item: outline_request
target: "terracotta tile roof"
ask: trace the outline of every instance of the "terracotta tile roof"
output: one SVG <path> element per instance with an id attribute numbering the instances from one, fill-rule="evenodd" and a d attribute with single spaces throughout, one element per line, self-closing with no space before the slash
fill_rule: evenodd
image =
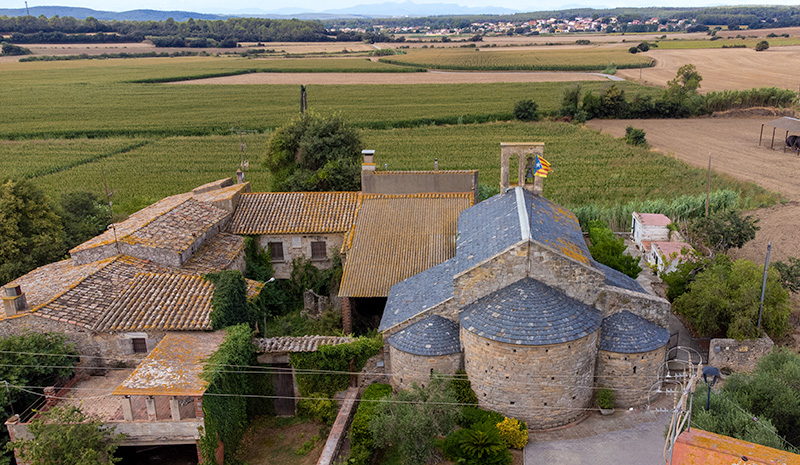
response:
<path id="1" fill-rule="evenodd" d="M 99 331 L 145 331 L 149 330 L 182 331 L 210 330 L 211 299 L 214 291 L 214 285 L 202 277 L 169 273 L 142 273 L 135 276 L 131 283 L 119 297 L 111 303 L 101 320 L 93 328 Z M 248 280 L 248 296 L 252 297 L 261 290 L 264 284 Z"/>
<path id="2" fill-rule="evenodd" d="M 115 231 L 117 240 L 123 238 L 145 226 L 155 219 L 171 210 L 192 197 L 192 193 L 184 193 L 165 198 L 136 212 L 131 215 L 124 221 L 115 224 L 115 230 L 109 230 L 77 246 L 70 251 L 71 254 L 96 247 L 113 243 L 115 239 Z"/>
<path id="3" fill-rule="evenodd" d="M 103 267 L 94 273 L 75 283 L 54 299 L 40 307 L 35 314 L 39 316 L 85 327 L 91 328 L 105 315 L 107 307 L 128 287 L 138 273 L 145 272 L 166 271 L 166 269 L 147 261 L 125 256 L 120 256 L 111 260 Z"/>
<path id="4" fill-rule="evenodd" d="M 182 273 L 202 275 L 212 272 L 230 268 L 234 263 L 238 257 L 244 253 L 244 238 L 233 234 L 223 233 L 219 233 L 205 243 L 180 270 Z"/>
<path id="5" fill-rule="evenodd" d="M 677 258 L 682 258 L 685 256 L 683 250 L 687 250 L 687 253 L 692 251 L 693 249 L 692 245 L 688 243 L 684 242 L 673 242 L 655 241 L 651 243 L 651 247 L 655 247 L 662 255 L 669 257 L 674 253 Z"/>
<path id="6" fill-rule="evenodd" d="M 137 395 L 202 396 L 209 384 L 200 377 L 203 366 L 203 361 L 209 358 L 223 342 L 225 335 L 223 331 L 209 333 L 168 333 L 130 375 L 113 391 L 113 395 Z"/>
<path id="7" fill-rule="evenodd" d="M 639 217 L 642 225 L 659 226 L 666 226 L 672 222 L 668 216 L 662 214 L 644 213 L 634 212 L 634 215 Z"/>
<path id="8" fill-rule="evenodd" d="M 231 221 L 230 231 L 236 234 L 290 234 L 347 232 L 353 224 L 360 196 L 359 192 L 291 192 L 287 193 L 242 193 L 238 207 Z"/>
<path id="9" fill-rule="evenodd" d="M 212 227 L 225 219 L 230 213 L 203 202 L 189 199 L 140 228 L 124 237 L 119 239 L 122 242 L 154 248 L 159 248 L 181 252 L 185 251 L 197 241 L 199 237 Z"/>
<path id="10" fill-rule="evenodd" d="M 352 337 L 322 336 L 304 336 L 300 337 L 287 337 L 261 338 L 254 341 L 258 348 L 259 352 L 266 353 L 308 352 L 316 351 L 322 345 L 338 345 L 352 342 Z"/>
<path id="11" fill-rule="evenodd" d="M 250 187 L 248 182 L 241 184 L 236 184 L 214 190 L 197 192 L 198 189 L 193 190 L 193 198 L 198 201 L 205 202 L 217 206 L 221 203 L 233 199 L 238 194 L 244 192 L 249 192 Z"/>
<path id="12" fill-rule="evenodd" d="M 407 174 L 411 175 L 424 174 L 474 174 L 478 172 L 478 170 L 441 170 L 437 171 L 413 170 L 402 171 L 382 170 L 377 170 L 371 173 L 374 175 L 394 175 Z"/>
<path id="13" fill-rule="evenodd" d="M 473 193 L 448 193 L 444 194 L 421 194 L 399 195 L 364 194 L 354 227 L 349 234 L 343 247 L 346 253 L 346 260 L 339 295 L 349 297 L 387 297 L 391 286 L 401 281 L 453 257 L 456 251 L 456 234 L 459 214 L 472 205 Z"/>
<path id="14" fill-rule="evenodd" d="M 25 294 L 29 309 L 34 310 L 51 301 L 76 285 L 84 279 L 109 264 L 114 259 L 107 259 L 76 266 L 71 259 L 69 259 L 42 266 L 9 283 L 19 285 Z"/>

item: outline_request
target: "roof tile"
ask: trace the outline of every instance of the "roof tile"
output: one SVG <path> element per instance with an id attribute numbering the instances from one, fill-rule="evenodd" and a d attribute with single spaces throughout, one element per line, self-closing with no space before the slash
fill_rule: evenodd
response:
<path id="1" fill-rule="evenodd" d="M 290 192 L 286 193 L 242 193 L 236 212 L 231 220 L 230 231 L 236 234 L 293 234 L 316 233 L 345 233 L 352 227 L 359 201 L 359 192 Z"/>

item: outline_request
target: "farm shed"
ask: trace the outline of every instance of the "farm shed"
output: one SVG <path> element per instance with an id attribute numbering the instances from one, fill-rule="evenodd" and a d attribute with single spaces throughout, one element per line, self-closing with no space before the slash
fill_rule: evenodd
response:
<path id="1" fill-rule="evenodd" d="M 655 265 L 660 273 L 668 273 L 675 270 L 678 264 L 687 259 L 688 253 L 694 249 L 689 243 L 683 242 L 669 242 L 655 241 L 651 243 L 651 249 L 647 253 L 648 263 Z"/>
<path id="2" fill-rule="evenodd" d="M 669 218 L 662 214 L 632 212 L 632 238 L 637 247 L 644 251 L 649 251 L 649 243 L 653 241 L 669 241 L 669 232 L 668 225 L 672 222 Z"/>
<path id="3" fill-rule="evenodd" d="M 759 140 L 759 146 L 761 146 L 764 128 L 765 126 L 773 128 L 770 149 L 774 149 L 774 142 L 777 129 L 785 130 L 784 141 L 784 151 L 787 147 L 798 148 L 798 142 L 796 138 L 794 143 L 790 144 L 788 138 L 792 135 L 796 136 L 800 135 L 800 119 L 786 116 L 762 124 Z"/>

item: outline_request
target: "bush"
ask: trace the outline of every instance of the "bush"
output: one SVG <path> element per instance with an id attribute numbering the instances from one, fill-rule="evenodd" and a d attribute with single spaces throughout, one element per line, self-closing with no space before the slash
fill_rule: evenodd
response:
<path id="1" fill-rule="evenodd" d="M 464 370 L 459 370 L 455 372 L 456 377 L 450 381 L 450 387 L 453 391 L 459 404 L 470 404 L 477 405 L 478 401 L 477 396 L 471 388 L 471 384 Z"/>
<path id="2" fill-rule="evenodd" d="M 763 267 L 748 260 L 741 259 L 733 262 L 726 257 L 722 256 L 700 273 L 689 286 L 689 291 L 677 298 L 674 303 L 675 312 L 684 316 L 697 333 L 703 336 L 723 336 L 739 340 L 760 337 L 762 332 L 757 328 L 758 313 L 761 291 Z M 781 338 L 789 328 L 788 319 L 791 310 L 788 293 L 781 284 L 779 273 L 772 268 L 768 274 L 762 320 L 762 327 L 772 338 Z"/>
<path id="3" fill-rule="evenodd" d="M 505 418 L 503 415 L 497 412 L 485 410 L 476 407 L 466 406 L 461 409 L 461 418 L 460 425 L 463 427 L 468 428 L 480 423 L 489 422 L 495 424 L 502 422 Z"/>
<path id="4" fill-rule="evenodd" d="M 327 398 L 324 394 L 318 393 L 312 393 L 309 397 L 298 400 L 297 405 L 297 416 L 319 421 L 331 426 L 336 419 L 339 409 L 337 402 L 333 399 Z"/>
<path id="5" fill-rule="evenodd" d="M 641 52 L 640 51 L 639 47 L 633 46 L 628 49 L 628 51 L 629 53 L 634 54 Z"/>
<path id="6" fill-rule="evenodd" d="M 756 44 L 755 49 L 758 52 L 767 50 L 769 48 L 769 44 L 767 40 L 762 40 Z"/>
<path id="7" fill-rule="evenodd" d="M 648 42 L 644 41 L 637 45 L 637 49 L 642 52 L 646 52 L 649 51 L 650 47 L 650 45 Z"/>
<path id="8" fill-rule="evenodd" d="M 362 370 L 367 360 L 371 357 L 379 353 L 383 346 L 382 340 L 379 336 L 374 338 L 364 337 L 357 338 L 350 343 L 337 345 L 321 345 L 316 352 L 299 352 L 290 354 L 290 360 L 293 367 L 297 369 L 317 371 L 315 370 L 346 372 L 350 372 L 350 364 L 353 360 L 355 371 Z M 308 372 L 304 374 L 297 374 L 296 379 L 298 388 L 302 396 L 310 398 L 312 393 L 321 393 L 326 397 L 332 397 L 337 391 L 346 390 L 349 384 L 350 374 L 314 374 Z"/>
<path id="9" fill-rule="evenodd" d="M 459 430 L 448 436 L 445 440 L 442 447 L 446 458 L 455 462 L 470 465 L 507 465 L 511 463 L 512 457 L 505 442 L 501 436 L 496 426 L 490 422 L 475 424 L 472 428 Z"/>
<path id="10" fill-rule="evenodd" d="M 598 390 L 596 396 L 596 401 L 599 408 L 604 409 L 615 409 L 615 402 L 614 395 L 613 391 L 607 388 L 603 388 Z"/>
<path id="11" fill-rule="evenodd" d="M 626 129 L 626 133 L 624 137 L 625 142 L 630 145 L 647 147 L 648 145 L 645 136 L 646 134 L 644 130 L 635 128 L 629 125 Z"/>
<path id="12" fill-rule="evenodd" d="M 776 261 L 773 265 L 780 275 L 783 286 L 792 293 L 796 293 L 800 292 L 800 259 L 793 257 L 788 258 L 789 263 L 788 264 L 781 261 Z"/>
<path id="13" fill-rule="evenodd" d="M 3 40 L 1 49 L 3 55 L 12 56 L 29 55 L 34 53 L 29 49 L 15 45 Z"/>
<path id="14" fill-rule="evenodd" d="M 538 112 L 538 106 L 535 101 L 528 99 L 524 99 L 519 101 L 515 104 L 513 112 L 515 119 L 522 121 L 536 121 L 539 119 Z"/>
<path id="15" fill-rule="evenodd" d="M 732 248 L 740 248 L 746 243 L 753 239 L 760 228 L 757 224 L 758 220 L 749 215 L 744 217 L 736 210 L 726 210 L 713 213 L 708 218 L 700 217 L 693 220 L 689 223 L 689 233 L 707 247 L 716 252 L 725 252 Z"/>
<path id="16" fill-rule="evenodd" d="M 607 225 L 599 221 L 591 221 L 588 226 L 590 239 L 592 244 L 589 248 L 591 254 L 594 259 L 603 264 L 621 272 L 635 279 L 642 270 L 638 265 L 638 259 L 624 253 L 626 249 L 623 239 L 615 237 Z"/>
<path id="17" fill-rule="evenodd" d="M 579 84 L 566 88 L 563 94 L 561 110 L 561 116 L 565 116 L 574 117 L 579 109 L 581 88 Z"/>
<path id="18" fill-rule="evenodd" d="M 385 384 L 380 384 L 376 383 L 368 386 L 363 395 L 360 403 L 351 423 L 350 436 L 350 456 L 347 463 L 353 465 L 366 465 L 370 463 L 370 460 L 375 448 L 370 430 L 369 425 L 375 415 L 375 410 L 378 404 L 370 401 L 384 398 L 392 394 L 392 386 Z"/>
<path id="19" fill-rule="evenodd" d="M 247 299 L 247 287 L 245 279 L 238 270 L 225 270 L 209 274 L 204 277 L 215 284 L 211 302 L 212 310 L 209 316 L 212 328 L 221 329 L 242 323 L 255 324 L 255 306 Z"/>
<path id="20" fill-rule="evenodd" d="M 508 447 L 516 449 L 523 449 L 528 441 L 528 432 L 525 423 L 513 418 L 505 418 L 502 422 L 498 423 L 496 427 L 502 439 L 504 440 Z"/>

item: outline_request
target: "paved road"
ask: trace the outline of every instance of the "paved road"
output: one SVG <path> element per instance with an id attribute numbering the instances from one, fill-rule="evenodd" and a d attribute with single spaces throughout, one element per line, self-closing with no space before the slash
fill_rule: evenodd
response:
<path id="1" fill-rule="evenodd" d="M 524 451 L 524 465 L 581 465 L 585 464 L 598 465 L 659 465 L 664 463 L 663 458 L 664 439 L 663 434 L 669 423 L 670 416 L 664 413 L 657 421 L 638 424 L 632 428 L 608 432 L 580 439 L 554 440 L 528 443 Z"/>

